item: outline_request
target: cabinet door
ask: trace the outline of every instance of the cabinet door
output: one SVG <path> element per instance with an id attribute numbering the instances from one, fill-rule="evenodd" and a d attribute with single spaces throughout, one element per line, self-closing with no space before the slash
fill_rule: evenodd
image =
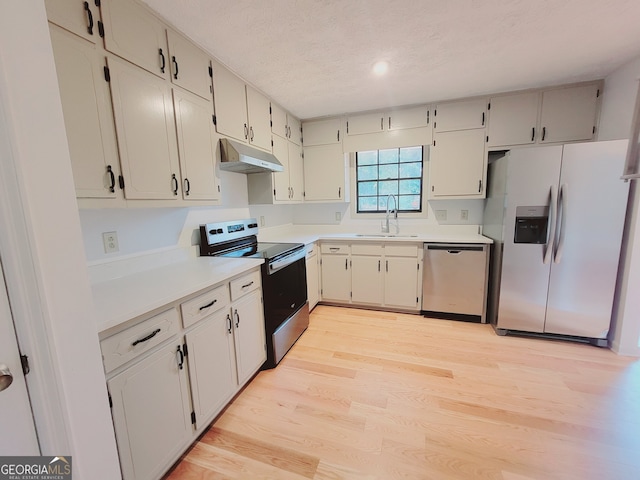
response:
<path id="1" fill-rule="evenodd" d="M 490 100 L 489 124 L 488 129 L 488 146 L 524 145 L 534 143 L 537 135 L 536 129 L 540 96 L 538 92 L 527 93 L 495 97 Z"/>
<path id="2" fill-rule="evenodd" d="M 322 282 L 321 295 L 323 300 L 332 301 L 343 303 L 349 303 L 351 298 L 351 271 L 349 268 L 349 258 L 345 255 L 323 255 L 321 263 Z"/>
<path id="3" fill-rule="evenodd" d="M 594 138 L 599 92 L 599 85 L 595 84 L 544 91 L 542 95 L 541 131 L 540 141 L 545 143 L 590 140 Z"/>
<path id="4" fill-rule="evenodd" d="M 202 98 L 174 88 L 173 93 L 181 172 L 183 185 L 182 190 L 184 200 L 212 200 L 216 201 L 220 199 L 219 183 L 216 173 L 216 155 L 217 139 L 212 121 L 211 104 Z"/>
<path id="5" fill-rule="evenodd" d="M 125 184 L 125 198 L 130 199 L 176 199 L 179 191 L 179 166 L 177 150 L 175 122 L 170 88 L 165 81 L 121 60 L 109 56 L 108 60 L 111 78 L 112 95 L 119 150 Z"/>
<path id="6" fill-rule="evenodd" d="M 224 310 L 207 318 L 196 328 L 185 335 L 188 348 L 188 355 L 189 375 L 194 409 L 196 416 L 196 430 L 204 427 L 225 405 L 236 390 L 235 361 L 231 320 L 228 310 Z"/>
<path id="7" fill-rule="evenodd" d="M 312 309 L 316 306 L 319 300 L 319 279 L 318 256 L 317 251 L 318 245 L 315 243 L 307 247 L 306 262 L 307 285 L 307 289 L 309 308 Z"/>
<path id="8" fill-rule="evenodd" d="M 271 105 L 271 130 L 273 134 L 284 138 L 288 138 L 289 131 L 288 127 L 287 118 L 287 112 L 279 106 L 272 102 Z"/>
<path id="9" fill-rule="evenodd" d="M 247 117 L 245 83 L 238 77 L 225 68 L 215 63 L 213 69 L 214 102 L 215 106 L 217 132 L 244 142 L 248 142 L 249 128 Z"/>
<path id="10" fill-rule="evenodd" d="M 120 173 L 116 139 L 108 84 L 104 74 L 105 59 L 97 53 L 94 46 L 51 24 L 50 30 L 58 79 L 76 192 L 76 197 L 95 198 L 116 198 L 116 181 Z"/>
<path id="11" fill-rule="evenodd" d="M 281 172 L 277 172 L 273 173 L 274 189 L 274 198 L 278 201 L 289 201 L 291 198 L 291 194 L 289 178 L 289 172 L 290 168 L 289 161 L 289 143 L 285 138 L 277 136 L 273 136 L 273 154 L 280 162 L 285 169 Z"/>
<path id="12" fill-rule="evenodd" d="M 389 113 L 387 124 L 388 130 L 399 130 L 411 128 L 425 127 L 429 125 L 430 121 L 430 114 L 428 105 L 403 109 L 394 110 Z"/>
<path id="13" fill-rule="evenodd" d="M 484 127 L 486 123 L 486 111 L 487 103 L 485 99 L 476 99 L 467 101 L 453 102 L 440 104 L 435 107 L 434 118 L 434 131 L 439 132 L 480 128 Z"/>
<path id="14" fill-rule="evenodd" d="M 249 126 L 249 142 L 254 146 L 270 152 L 272 151 L 271 145 L 270 104 L 269 99 L 256 90 L 246 85 L 247 107 Z"/>
<path id="15" fill-rule="evenodd" d="M 304 193 L 304 171 L 302 153 L 302 147 L 291 142 L 288 142 L 289 162 L 288 161 L 289 175 L 289 179 L 291 191 L 291 200 L 298 202 L 302 202 Z"/>
<path id="16" fill-rule="evenodd" d="M 237 377 L 239 386 L 244 385 L 249 379 L 262 365 L 266 360 L 266 343 L 264 317 L 262 303 L 262 289 L 257 289 L 238 300 L 232 307 L 232 317 L 235 341 Z"/>
<path id="17" fill-rule="evenodd" d="M 339 201 L 344 201 L 345 197 L 345 177 L 346 173 L 344 156 L 341 144 L 333 144 L 308 147 L 304 147 L 304 176 L 305 200 L 310 201 L 324 201 L 328 200 Z"/>
<path id="18" fill-rule="evenodd" d="M 348 116 L 346 121 L 347 123 L 347 135 L 355 135 L 360 134 L 381 132 L 385 129 L 384 122 L 385 115 L 381 112 L 375 112 L 366 114 L 352 115 Z"/>
<path id="19" fill-rule="evenodd" d="M 431 153 L 430 168 L 431 197 L 458 196 L 469 196 L 482 197 L 484 190 L 484 184 L 483 180 L 485 157 L 485 139 L 484 130 L 480 129 L 438 133 L 434 134 L 434 146 Z"/>
<path id="20" fill-rule="evenodd" d="M 112 414 L 123 475 L 126 480 L 142 480 L 159 478 L 192 439 L 188 386 L 186 368 L 179 368 L 178 342 L 172 342 L 155 353 L 110 379 L 107 383 L 113 401 Z"/>
<path id="21" fill-rule="evenodd" d="M 418 279 L 419 277 L 418 262 L 417 258 L 390 257 L 386 257 L 384 266 L 385 270 L 384 283 L 384 306 L 391 307 L 414 309 L 418 309 L 419 305 Z"/>
<path id="22" fill-rule="evenodd" d="M 301 145 L 302 141 L 301 122 L 290 114 L 287 114 L 288 132 L 289 136 L 288 137 L 289 141 L 297 145 Z"/>
<path id="23" fill-rule="evenodd" d="M 334 144 L 340 144 L 342 138 L 341 134 L 342 124 L 342 119 L 338 117 L 308 122 L 304 122 L 302 125 L 302 142 L 305 147 L 310 146 Z"/>
<path id="24" fill-rule="evenodd" d="M 106 2 L 102 2 L 102 11 L 105 24 L 105 48 L 111 52 L 128 60 L 154 74 L 165 78 L 169 68 L 169 60 L 166 43 L 165 29 L 163 24 L 140 3 L 129 0 L 113 0 Z"/>
<path id="25" fill-rule="evenodd" d="M 210 101 L 212 96 L 211 78 L 209 74 L 210 60 L 207 54 L 182 36 L 171 30 L 167 30 L 167 36 L 170 58 L 170 65 L 171 79 L 172 83 L 178 85 L 203 98 Z"/>
<path id="26" fill-rule="evenodd" d="M 352 302 L 356 304 L 378 305 L 382 305 L 383 299 L 383 287 L 382 258 L 379 256 L 370 256 L 352 255 L 351 260 L 352 271 L 351 276 L 352 284 L 351 288 L 352 294 Z"/>
<path id="27" fill-rule="evenodd" d="M 45 4 L 48 20 L 53 23 L 95 44 L 99 39 L 99 34 L 100 10 L 95 1 L 93 0 L 86 1 L 82 0 L 45 0 Z"/>

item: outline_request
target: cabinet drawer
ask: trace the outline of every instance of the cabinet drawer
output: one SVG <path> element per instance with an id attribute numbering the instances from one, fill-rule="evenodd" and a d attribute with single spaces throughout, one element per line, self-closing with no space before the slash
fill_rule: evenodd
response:
<path id="1" fill-rule="evenodd" d="M 229 305 L 229 294 L 228 287 L 226 284 L 218 287 L 188 301 L 181 304 L 181 310 L 183 323 L 183 327 L 186 328 L 203 318 L 220 309 Z"/>
<path id="2" fill-rule="evenodd" d="M 163 342 L 177 333 L 179 329 L 179 316 L 176 309 L 172 308 L 125 330 L 105 339 L 100 342 L 104 366 L 107 373 L 122 365 Z"/>
<path id="3" fill-rule="evenodd" d="M 248 274 L 230 282 L 231 292 L 231 300 L 234 301 L 246 294 L 256 289 L 261 287 L 261 274 L 259 270 Z"/>
<path id="4" fill-rule="evenodd" d="M 323 243 L 321 246 L 321 253 L 326 254 L 349 254 L 350 248 L 348 244 L 343 244 Z"/>
<path id="5" fill-rule="evenodd" d="M 418 245 L 405 245 L 389 244 L 385 244 L 385 255 L 388 256 L 411 257 L 418 257 Z"/>
<path id="6" fill-rule="evenodd" d="M 381 256 L 383 253 L 383 248 L 381 244 L 354 243 L 351 247 L 351 253 L 354 255 L 374 255 Z"/>

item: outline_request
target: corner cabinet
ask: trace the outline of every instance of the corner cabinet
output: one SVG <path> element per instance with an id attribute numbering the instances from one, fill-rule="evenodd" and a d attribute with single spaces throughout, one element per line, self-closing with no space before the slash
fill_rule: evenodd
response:
<path id="1" fill-rule="evenodd" d="M 347 160 L 343 151 L 341 127 L 341 118 L 332 118 L 302 123 L 303 135 L 304 183 L 305 192 L 304 197 L 305 202 L 344 202 L 349 201 L 348 189 L 349 181 Z"/>

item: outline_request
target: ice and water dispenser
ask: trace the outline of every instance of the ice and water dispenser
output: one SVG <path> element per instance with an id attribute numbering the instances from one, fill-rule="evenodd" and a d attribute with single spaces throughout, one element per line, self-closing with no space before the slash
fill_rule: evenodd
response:
<path id="1" fill-rule="evenodd" d="M 514 243 L 529 244 L 547 244 L 547 230 L 549 211 L 549 206 L 516 206 L 516 215 L 514 239 Z"/>

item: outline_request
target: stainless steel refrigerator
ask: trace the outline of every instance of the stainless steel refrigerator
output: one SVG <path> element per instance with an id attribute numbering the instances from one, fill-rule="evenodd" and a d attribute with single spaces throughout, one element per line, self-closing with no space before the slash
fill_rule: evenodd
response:
<path id="1" fill-rule="evenodd" d="M 494 240 L 490 273 L 489 318 L 499 334 L 518 332 L 575 338 L 605 347 L 611 318 L 628 194 L 628 184 L 620 179 L 627 147 L 627 140 L 512 149 L 500 155 L 492 153 L 489 166 L 483 233 Z"/>

